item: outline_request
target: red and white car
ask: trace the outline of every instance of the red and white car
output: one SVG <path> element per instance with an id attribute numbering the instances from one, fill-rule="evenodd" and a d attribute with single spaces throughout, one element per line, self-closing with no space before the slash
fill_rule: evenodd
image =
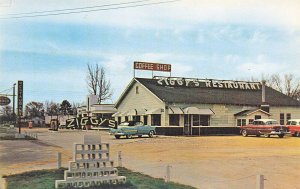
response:
<path id="1" fill-rule="evenodd" d="M 276 120 L 272 119 L 257 119 L 250 124 L 245 126 L 241 126 L 240 129 L 241 134 L 245 137 L 249 135 L 254 135 L 258 136 L 263 135 L 266 137 L 270 137 L 272 135 L 276 135 L 281 138 L 283 138 L 285 134 L 290 134 L 288 127 L 283 125 L 280 125 Z"/>
<path id="2" fill-rule="evenodd" d="M 300 119 L 290 119 L 289 121 L 288 119 L 287 125 L 289 129 L 290 133 L 291 131 L 292 136 L 294 136 L 299 137 L 300 135 Z"/>

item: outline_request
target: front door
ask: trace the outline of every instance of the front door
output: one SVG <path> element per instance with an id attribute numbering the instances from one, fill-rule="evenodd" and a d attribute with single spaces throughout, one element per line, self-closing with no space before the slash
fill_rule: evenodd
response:
<path id="1" fill-rule="evenodd" d="M 184 115 L 184 133 L 182 134 L 187 135 L 192 135 L 192 115 Z"/>

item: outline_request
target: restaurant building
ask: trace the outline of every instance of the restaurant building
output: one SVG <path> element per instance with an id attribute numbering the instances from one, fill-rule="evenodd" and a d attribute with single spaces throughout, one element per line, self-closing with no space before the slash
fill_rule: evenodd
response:
<path id="1" fill-rule="evenodd" d="M 164 77 L 155 77 L 151 78 L 133 78 L 114 106 L 118 110 L 113 116 L 118 123 L 130 120 L 142 121 L 146 124 L 157 126 L 157 131 L 159 134 L 174 135 L 195 135 L 218 134 L 239 134 L 239 126 L 251 123 L 253 120 L 261 118 L 270 118 L 278 120 L 281 124 L 285 124 L 288 119 L 295 118 L 300 118 L 300 102 L 273 89 L 264 85 L 264 83 L 256 82 L 238 81 L 207 79 Z"/>

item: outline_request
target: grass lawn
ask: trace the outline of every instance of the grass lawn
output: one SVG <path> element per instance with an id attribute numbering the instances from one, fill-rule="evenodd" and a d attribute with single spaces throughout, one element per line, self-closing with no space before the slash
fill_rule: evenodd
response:
<path id="1" fill-rule="evenodd" d="M 28 172 L 16 175 L 11 175 L 5 177 L 7 181 L 7 189 L 55 189 L 55 180 L 63 180 L 64 169 L 56 169 L 54 170 L 44 170 Z M 101 186 L 101 189 L 196 189 L 193 187 L 184 185 L 176 183 L 171 182 L 165 183 L 163 179 L 159 179 L 148 176 L 137 172 L 133 172 L 125 168 L 119 168 L 119 176 L 126 176 L 127 180 L 127 183 L 123 185 L 115 185 Z M 91 187 L 87 189 L 96 189 L 95 187 Z"/>

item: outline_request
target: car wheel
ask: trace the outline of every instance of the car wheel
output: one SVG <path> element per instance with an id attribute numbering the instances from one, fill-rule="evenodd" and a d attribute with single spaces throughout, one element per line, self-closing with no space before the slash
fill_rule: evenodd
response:
<path id="1" fill-rule="evenodd" d="M 247 131 L 246 130 L 242 130 L 242 135 L 243 137 L 247 137 L 248 135 Z"/>
<path id="2" fill-rule="evenodd" d="M 279 134 L 279 136 L 278 134 L 279 138 L 283 138 L 284 136 L 284 134 Z"/>
<path id="3" fill-rule="evenodd" d="M 148 135 L 151 139 L 152 138 L 154 134 L 154 131 L 150 131 Z"/>
<path id="4" fill-rule="evenodd" d="M 120 139 L 120 135 L 115 135 L 116 140 L 117 139 Z"/>
<path id="5" fill-rule="evenodd" d="M 132 135 L 126 135 L 127 140 L 128 139 L 132 138 Z"/>
<path id="6" fill-rule="evenodd" d="M 270 138 L 270 135 L 268 134 L 264 134 L 265 139 L 266 138 Z"/>
<path id="7" fill-rule="evenodd" d="M 139 138 L 143 137 L 141 136 L 143 135 L 138 135 Z"/>
<path id="8" fill-rule="evenodd" d="M 299 137 L 300 135 L 299 131 L 298 133 L 297 131 L 295 134 L 296 137 Z"/>

